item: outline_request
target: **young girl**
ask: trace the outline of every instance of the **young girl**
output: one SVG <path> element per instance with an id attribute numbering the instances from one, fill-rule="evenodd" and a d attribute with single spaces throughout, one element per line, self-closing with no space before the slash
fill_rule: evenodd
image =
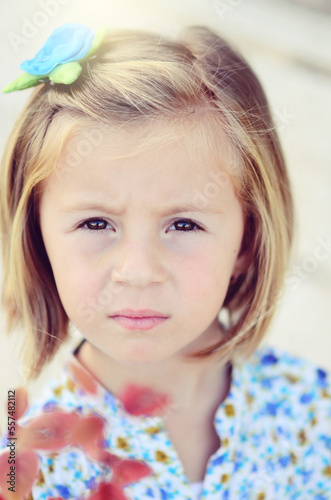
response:
<path id="1" fill-rule="evenodd" d="M 18 422 L 22 428 L 41 415 L 56 410 L 82 416 L 98 415 L 104 423 L 103 446 L 118 457 L 147 464 L 151 473 L 131 483 L 122 480 L 124 498 L 139 500 L 156 499 L 305 499 L 326 500 L 331 498 L 331 394 L 328 374 L 307 361 L 271 347 L 259 347 L 276 308 L 288 263 L 293 231 L 293 204 L 284 161 L 264 91 L 250 67 L 217 33 L 204 26 L 187 27 L 177 41 L 146 31 L 120 30 L 93 32 L 83 25 L 65 25 L 54 32 L 35 59 L 20 65 L 27 72 L 4 90 L 8 91 L 37 86 L 11 134 L 1 168 L 1 223 L 3 262 L 3 306 L 8 318 L 8 329 L 24 325 L 31 379 L 36 378 L 68 336 L 68 326 L 75 325 L 84 339 L 69 356 L 60 379 L 54 379 Z M 39 468 L 29 498 L 92 498 L 99 484 L 112 479 L 111 467 L 101 464 L 80 447 L 68 442 L 54 451 L 35 448 Z M 143 415 L 127 411 L 120 395 L 132 382 L 169 398 L 170 403 L 157 414 Z M 9 439 L 6 433 L 1 444 L 4 452 Z M 10 473 L 10 466 L 5 464 L 1 473 Z M 11 498 L 3 487 L 3 498 Z"/>

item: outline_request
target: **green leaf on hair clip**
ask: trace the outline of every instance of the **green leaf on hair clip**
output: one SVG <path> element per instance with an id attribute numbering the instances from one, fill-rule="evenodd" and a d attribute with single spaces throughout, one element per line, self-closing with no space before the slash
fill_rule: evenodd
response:
<path id="1" fill-rule="evenodd" d="M 63 64 L 61 64 L 54 68 L 49 74 L 49 79 L 55 83 L 70 84 L 74 82 L 79 76 L 82 70 L 82 66 L 77 62 L 70 62 Z"/>
<path id="2" fill-rule="evenodd" d="M 18 90 L 24 90 L 24 89 L 38 85 L 42 79 L 46 77 L 48 75 L 33 75 L 28 73 L 24 73 L 18 77 L 12 82 L 5 87 L 4 87 L 2 91 L 3 93 L 7 93 Z"/>
<path id="3" fill-rule="evenodd" d="M 96 32 L 92 39 L 93 31 L 84 25 L 70 23 L 59 27 L 53 32 L 37 55 L 31 60 L 26 60 L 20 65 L 21 69 L 31 70 L 31 74 L 27 72 L 17 78 L 10 84 L 5 87 L 2 92 L 7 93 L 32 87 L 44 82 L 48 79 L 54 83 L 70 85 L 79 77 L 82 71 L 82 67 L 80 63 L 86 61 L 95 54 L 101 45 L 108 31 L 108 27 L 103 27 Z M 87 54 L 80 59 L 78 58 L 80 54 Z M 48 67 L 49 73 L 42 74 Z M 87 52 L 87 47 L 90 47 Z"/>
<path id="4" fill-rule="evenodd" d="M 81 59 L 80 58 L 80 62 L 83 62 L 95 54 L 101 45 L 108 31 L 108 27 L 105 26 L 101 28 L 96 32 L 92 42 L 92 44 L 86 56 Z"/>

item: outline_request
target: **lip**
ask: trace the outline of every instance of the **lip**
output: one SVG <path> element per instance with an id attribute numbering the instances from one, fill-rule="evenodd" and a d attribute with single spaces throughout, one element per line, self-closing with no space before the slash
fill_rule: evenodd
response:
<path id="1" fill-rule="evenodd" d="M 128 330 L 149 330 L 159 325 L 167 320 L 167 317 L 144 317 L 138 318 L 123 316 L 116 315 L 114 316 L 110 316 L 110 319 L 114 320 L 117 323 L 124 328 Z"/>
<path id="2" fill-rule="evenodd" d="M 120 317 L 133 318 L 167 318 L 168 316 L 164 314 L 154 310 L 147 309 L 139 310 L 127 309 L 124 309 L 117 311 L 112 314 L 111 317 L 122 316 Z"/>

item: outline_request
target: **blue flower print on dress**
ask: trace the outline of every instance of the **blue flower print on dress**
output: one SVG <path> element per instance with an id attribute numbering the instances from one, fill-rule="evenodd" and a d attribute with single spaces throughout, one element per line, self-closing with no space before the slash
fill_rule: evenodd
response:
<path id="1" fill-rule="evenodd" d="M 50 73 L 57 65 L 79 60 L 85 56 L 90 48 L 94 37 L 94 32 L 87 26 L 80 24 L 65 24 L 54 30 L 41 49 L 33 59 L 23 61 L 19 67 L 28 73 L 34 75 L 44 75 Z"/>
<path id="2" fill-rule="evenodd" d="M 33 59 L 23 61 L 19 67 L 27 72 L 17 78 L 3 89 L 4 93 L 21 90 L 38 85 L 45 82 L 48 79 L 52 84 L 57 83 L 68 85 L 76 81 L 82 71 L 81 63 L 94 56 L 101 45 L 108 30 L 105 26 L 95 33 L 86 25 L 69 23 L 61 26 L 55 30 L 46 41 L 42 48 Z"/>

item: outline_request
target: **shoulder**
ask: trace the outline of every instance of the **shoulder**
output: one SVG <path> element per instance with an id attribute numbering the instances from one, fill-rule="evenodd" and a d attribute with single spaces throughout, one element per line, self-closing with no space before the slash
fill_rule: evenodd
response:
<path id="1" fill-rule="evenodd" d="M 268 345 L 257 349 L 248 361 L 244 362 L 242 366 L 242 377 L 245 390 L 264 410 L 266 414 L 276 416 L 278 412 L 284 411 L 284 415 L 301 419 L 309 418 L 313 425 L 318 414 L 323 415 L 331 426 L 331 384 L 330 373 L 313 362 L 281 349 Z"/>
<path id="2" fill-rule="evenodd" d="M 331 388 L 330 373 L 313 362 L 280 349 L 268 345 L 258 348 L 248 360 L 240 365 L 240 376 L 243 406 L 243 414 L 242 419 L 245 429 L 252 429 L 246 432 L 265 436 L 266 441 L 281 440 L 287 445 L 301 454 L 307 453 L 307 458 L 319 455 L 321 462 L 327 463 L 331 461 Z"/>
<path id="3" fill-rule="evenodd" d="M 302 380 L 312 378 L 323 385 L 328 381 L 330 385 L 330 374 L 328 370 L 319 366 L 315 363 L 303 357 L 291 353 L 278 347 L 270 345 L 261 345 L 253 354 L 248 360 L 247 366 L 255 372 L 272 372 L 282 374 L 294 373 Z"/>
<path id="4" fill-rule="evenodd" d="M 245 364 L 245 371 L 249 376 L 250 382 L 268 390 L 272 393 L 280 393 L 290 395 L 296 394 L 301 404 L 308 404 L 317 399 L 330 399 L 330 387 L 331 381 L 329 372 L 311 361 L 270 345 L 259 347 Z"/>
<path id="5" fill-rule="evenodd" d="M 268 488 L 290 488 L 297 492 L 306 490 L 307 498 L 326 498 L 317 494 L 329 490 L 331 471 L 331 396 L 330 373 L 313 362 L 270 345 L 259 347 L 250 358 L 241 360 L 234 365 L 237 384 L 236 398 L 240 408 L 238 419 L 239 434 L 238 438 L 241 444 L 241 452 L 259 474 L 257 479 L 262 479 Z M 247 475 L 249 471 L 243 467 L 243 472 Z"/>

